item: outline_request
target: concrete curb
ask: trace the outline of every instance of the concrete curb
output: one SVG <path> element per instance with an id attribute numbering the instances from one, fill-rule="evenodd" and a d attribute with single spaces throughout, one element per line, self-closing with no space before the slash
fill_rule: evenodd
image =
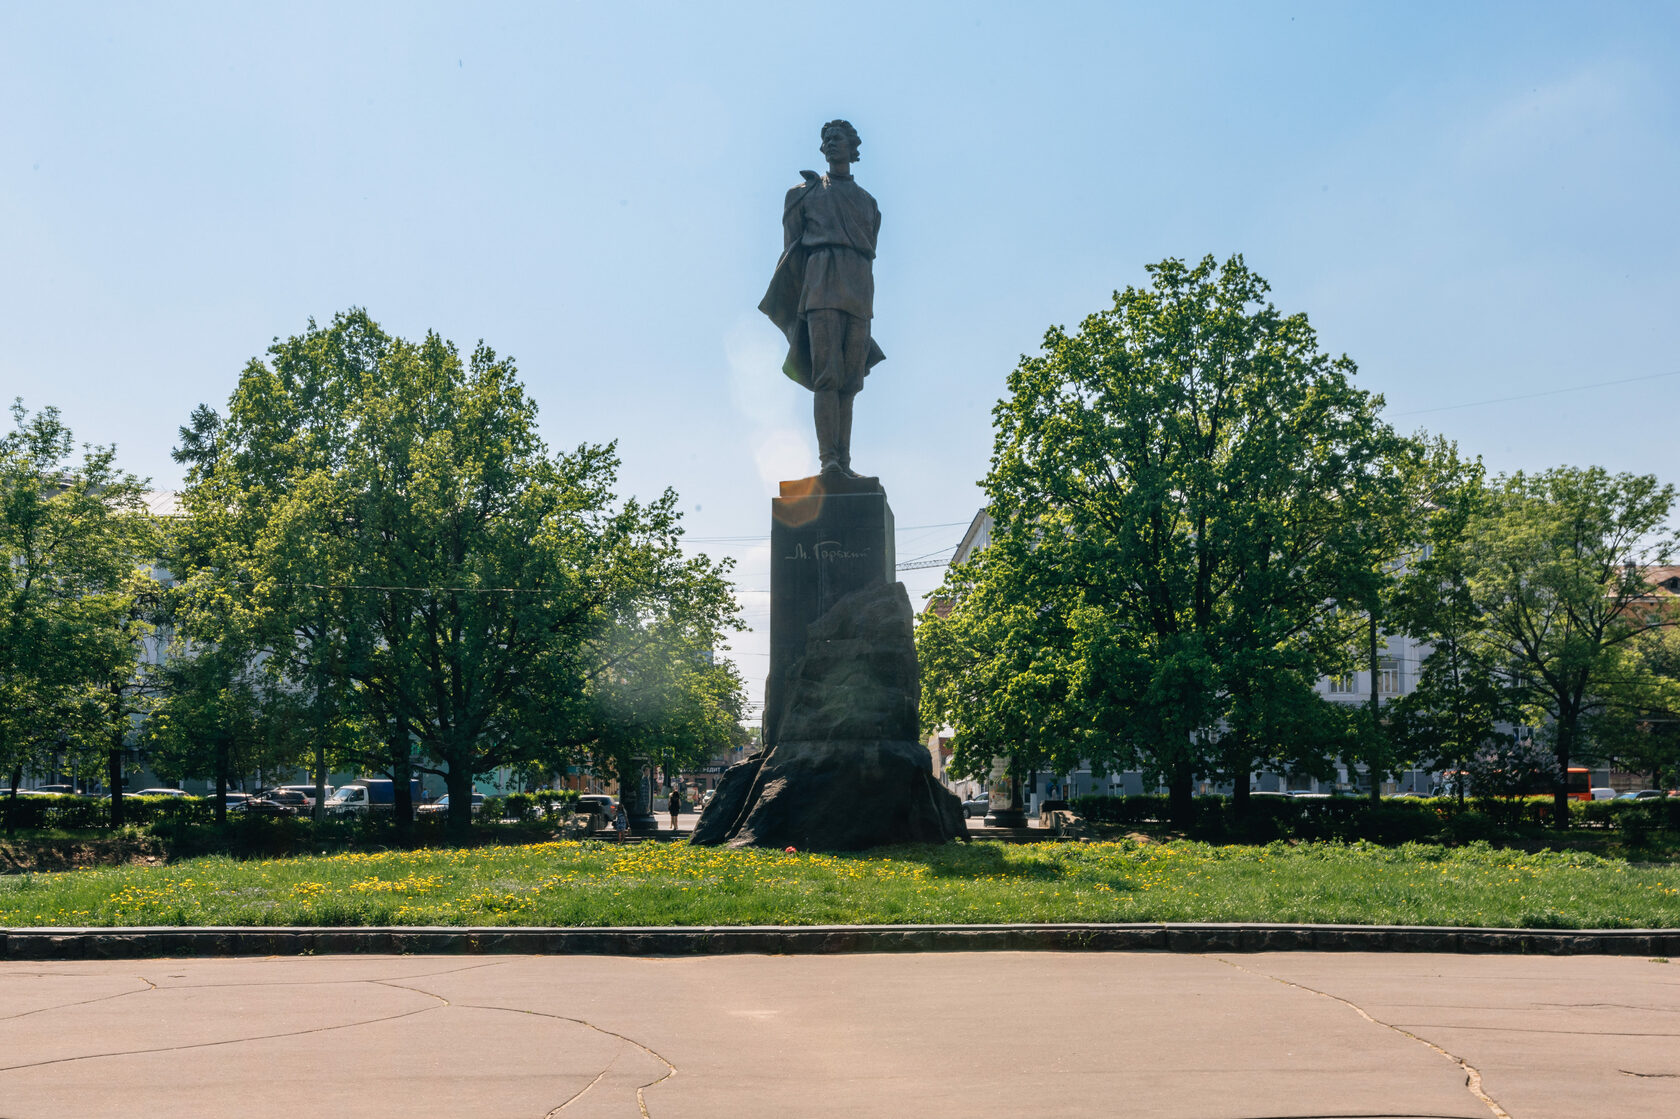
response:
<path id="1" fill-rule="evenodd" d="M 178 927 L 0 929 L 0 960 L 57 960 L 213 956 L 276 956 L 342 954 L 505 954 L 669 956 L 755 953 L 792 955 L 841 953 L 1059 950 L 1207 952 L 1300 951 L 1430 952 L 1485 954 L 1680 956 L 1680 929 L 1572 930 L 1235 923 L 1231 924 L 1136 924 L 644 927 L 610 928 L 498 927 Z"/>

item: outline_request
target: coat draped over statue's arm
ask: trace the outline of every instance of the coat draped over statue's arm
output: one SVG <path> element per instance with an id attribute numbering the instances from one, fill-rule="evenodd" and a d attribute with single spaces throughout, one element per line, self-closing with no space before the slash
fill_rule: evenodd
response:
<path id="1" fill-rule="evenodd" d="M 783 365 L 784 374 L 807 389 L 813 389 L 813 364 L 807 323 L 800 311 L 805 284 L 806 263 L 810 252 L 800 241 L 803 224 L 800 206 L 806 195 L 823 181 L 815 172 L 803 171 L 804 183 L 789 190 L 785 198 L 783 215 L 784 247 L 759 308 L 784 334 L 790 347 Z M 866 369 L 884 360 L 884 355 L 872 338 Z"/>

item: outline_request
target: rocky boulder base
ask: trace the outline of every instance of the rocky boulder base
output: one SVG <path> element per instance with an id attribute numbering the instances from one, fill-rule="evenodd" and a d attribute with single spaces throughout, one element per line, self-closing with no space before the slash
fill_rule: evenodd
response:
<path id="1" fill-rule="evenodd" d="M 934 779 L 928 748 L 917 740 L 919 684 L 913 638 L 913 613 L 903 584 L 879 584 L 844 597 L 807 629 L 806 652 L 789 670 L 778 743 L 729 769 L 690 839 L 699 845 L 763 846 L 823 850 L 856 850 L 895 843 L 939 843 L 967 834 L 960 801 Z"/>

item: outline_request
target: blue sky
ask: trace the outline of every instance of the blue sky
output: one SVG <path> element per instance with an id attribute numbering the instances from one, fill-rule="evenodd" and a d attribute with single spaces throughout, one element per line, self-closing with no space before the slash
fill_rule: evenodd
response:
<path id="1" fill-rule="evenodd" d="M 1328 350 L 1351 355 L 1398 425 L 1444 433 L 1497 470 L 1594 463 L 1673 478 L 1680 255 L 1680 7 L 1666 4 L 620 4 L 4 5 L 0 21 L 0 396 L 59 406 L 81 439 L 118 443 L 123 463 L 167 488 L 179 479 L 168 453 L 192 405 L 224 402 L 244 362 L 280 337 L 356 304 L 397 333 L 486 342 L 517 359 L 553 446 L 619 439 L 626 493 L 677 487 L 700 546 L 735 556 L 748 621 L 765 622 L 767 502 L 777 480 L 814 469 L 808 396 L 779 376 L 780 337 L 755 309 L 779 249 L 779 200 L 801 168 L 819 168 L 818 125 L 844 115 L 864 137 L 857 176 L 883 210 L 875 333 L 887 356 L 858 402 L 854 460 L 886 484 L 900 525 L 900 559 L 953 545 L 976 506 L 991 447 L 990 413 L 1009 370 L 1051 324 L 1076 324 L 1161 257 L 1244 254 L 1286 311 L 1306 310 Z M 756 695 L 764 640 L 752 633 L 736 643 Z M 1474 407 L 1467 403 L 1630 378 L 1633 383 Z M 913 595 L 935 586 L 939 571 L 906 573 Z"/>

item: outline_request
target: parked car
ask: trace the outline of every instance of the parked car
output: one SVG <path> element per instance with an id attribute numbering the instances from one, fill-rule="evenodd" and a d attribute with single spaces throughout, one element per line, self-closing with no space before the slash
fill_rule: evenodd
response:
<path id="1" fill-rule="evenodd" d="M 273 789 L 246 802 L 245 811 L 254 815 L 291 816 L 308 813 L 312 807 L 310 800 L 302 794 L 290 789 Z"/>
<path id="2" fill-rule="evenodd" d="M 174 788 L 159 788 L 149 788 L 140 790 L 132 795 L 143 797 L 149 797 L 166 796 L 180 798 L 184 798 L 190 795 L 183 790 Z"/>
<path id="3" fill-rule="evenodd" d="M 421 805 L 416 808 L 416 815 L 421 816 L 448 816 L 450 797 L 447 793 L 436 801 Z M 481 811 L 485 800 L 484 794 L 474 792 L 471 801 L 472 813 L 477 814 Z"/>
<path id="4" fill-rule="evenodd" d="M 50 784 L 37 787 L 34 791 L 40 793 L 54 795 L 76 795 L 76 791 L 73 785 L 65 784 Z"/>
<path id="5" fill-rule="evenodd" d="M 315 802 L 315 786 L 311 784 L 292 784 L 277 787 L 283 790 L 299 793 L 306 798 L 308 807 L 312 812 Z M 324 788 L 324 795 L 329 801 L 335 792 L 335 787 L 328 783 Z"/>
<path id="6" fill-rule="evenodd" d="M 225 794 L 225 799 L 227 810 L 232 811 L 244 810 L 248 802 L 252 799 L 251 794 L 240 792 L 231 791 Z"/>
<path id="7" fill-rule="evenodd" d="M 583 814 L 592 812 L 600 816 L 603 822 L 610 823 L 613 818 L 617 804 L 612 796 L 605 794 L 583 794 L 578 797 L 577 806 L 577 813 Z"/>
<path id="8" fill-rule="evenodd" d="M 985 816 L 989 811 L 989 794 L 982 794 L 961 803 L 966 818 L 971 818 L 977 816 Z"/>
<path id="9" fill-rule="evenodd" d="M 1606 787 L 1593 787 L 1589 789 L 1590 798 L 1594 801 L 1611 800 L 1616 799 L 1617 795 L 1616 791 L 1612 788 Z"/>
<path id="10" fill-rule="evenodd" d="M 1644 789 L 1621 794 L 1616 800 L 1641 800 L 1662 798 L 1664 794 L 1660 790 Z"/>

